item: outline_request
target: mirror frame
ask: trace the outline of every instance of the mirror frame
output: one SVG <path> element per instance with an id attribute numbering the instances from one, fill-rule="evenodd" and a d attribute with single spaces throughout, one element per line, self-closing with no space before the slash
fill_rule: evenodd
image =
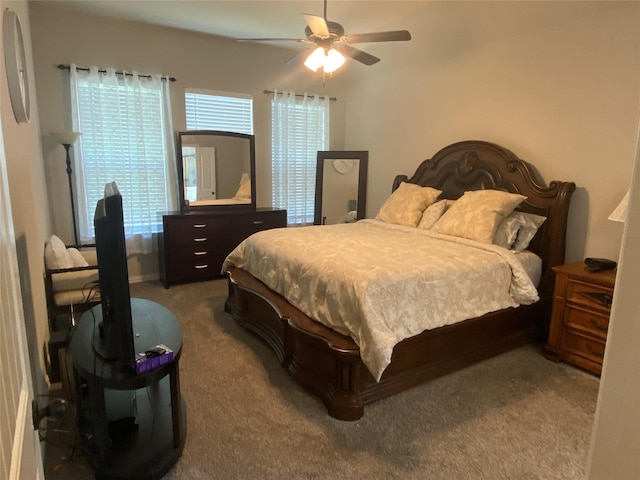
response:
<path id="1" fill-rule="evenodd" d="M 255 136 L 253 135 L 232 132 L 211 130 L 188 130 L 186 131 L 178 131 L 176 141 L 176 159 L 178 180 L 179 203 L 181 212 L 211 210 L 220 211 L 225 210 L 229 211 L 236 210 L 256 210 L 256 193 L 255 170 Z M 189 205 L 185 203 L 184 176 L 182 157 L 182 138 L 186 136 L 205 136 L 205 135 L 243 138 L 249 140 L 250 156 L 249 162 L 250 166 L 251 194 L 251 204 L 232 204 L 206 205 Z"/>
<path id="2" fill-rule="evenodd" d="M 317 151 L 316 185 L 314 215 L 314 225 L 322 225 L 323 178 L 325 162 L 342 159 L 348 159 L 359 160 L 358 184 L 357 201 L 357 220 L 365 219 L 366 205 L 367 176 L 368 164 L 368 151 Z"/>

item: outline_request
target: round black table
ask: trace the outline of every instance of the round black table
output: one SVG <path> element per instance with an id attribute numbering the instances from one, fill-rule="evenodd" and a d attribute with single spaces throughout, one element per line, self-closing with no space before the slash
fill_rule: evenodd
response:
<path id="1" fill-rule="evenodd" d="M 73 358 L 77 422 L 82 444 L 98 479 L 149 479 L 161 477 L 174 465 L 182 453 L 186 435 L 186 406 L 180 394 L 179 363 L 182 346 L 182 330 L 174 314 L 160 304 L 140 298 L 131 298 L 131 305 L 135 352 L 144 352 L 161 343 L 173 351 L 173 361 L 142 373 L 123 371 L 112 361 L 105 360 L 101 352 L 98 330 L 102 317 L 102 308 L 99 304 L 83 314 L 71 335 L 70 350 Z"/>

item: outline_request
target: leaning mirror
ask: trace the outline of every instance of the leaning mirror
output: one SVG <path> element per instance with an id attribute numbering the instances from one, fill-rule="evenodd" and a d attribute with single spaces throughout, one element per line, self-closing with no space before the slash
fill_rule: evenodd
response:
<path id="1" fill-rule="evenodd" d="M 319 225 L 353 222 L 365 218 L 368 151 L 318 151 L 317 156 L 316 186 L 315 199 L 314 224 Z"/>
<path id="2" fill-rule="evenodd" d="M 235 208 L 242 207 L 255 209 L 255 143 L 254 136 L 241 133 L 205 130 L 178 132 L 177 144 L 178 158 L 178 170 L 181 210 L 188 210 L 206 208 Z"/>

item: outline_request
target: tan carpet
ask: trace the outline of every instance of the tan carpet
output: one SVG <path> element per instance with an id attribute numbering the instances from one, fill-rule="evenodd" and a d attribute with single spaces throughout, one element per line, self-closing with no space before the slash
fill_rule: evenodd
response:
<path id="1" fill-rule="evenodd" d="M 366 407 L 364 417 L 358 422 L 342 422 L 327 416 L 323 403 L 297 385 L 280 365 L 268 346 L 240 327 L 223 311 L 227 292 L 226 281 L 220 280 L 162 288 L 158 281 L 131 285 L 132 296 L 147 298 L 163 304 L 175 313 L 183 328 L 184 338 L 181 365 L 181 387 L 187 406 L 187 438 L 183 456 L 164 478 L 168 480 L 205 479 L 406 479 L 455 480 L 459 479 L 522 480 L 583 479 L 599 382 L 597 378 L 564 364 L 555 364 L 542 357 L 539 346 L 526 346 Z M 89 479 L 93 477 L 82 456 L 65 447 L 46 446 L 46 479 Z M 49 436 L 56 443 L 68 443 L 71 435 Z"/>

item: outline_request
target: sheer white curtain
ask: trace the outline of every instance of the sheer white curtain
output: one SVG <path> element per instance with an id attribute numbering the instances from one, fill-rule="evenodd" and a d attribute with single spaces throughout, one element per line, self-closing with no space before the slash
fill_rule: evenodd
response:
<path id="1" fill-rule="evenodd" d="M 81 242 L 92 241 L 94 237 L 93 218 L 96 203 L 104 194 L 104 184 L 116 181 L 123 198 L 124 220 L 128 255 L 152 252 L 155 236 L 159 229 L 158 212 L 175 210 L 177 203 L 177 172 L 168 80 L 162 80 L 160 75 L 140 76 L 134 71 L 123 75 L 110 68 L 102 74 L 97 67 L 90 67 L 88 72 L 79 70 L 71 64 L 70 75 L 72 129 L 82 133 L 73 150 L 74 156 L 79 235 Z"/>
<path id="2" fill-rule="evenodd" d="M 329 149 L 329 96 L 309 95 L 305 94 L 297 97 L 294 92 L 274 92 L 272 102 L 272 207 L 287 209 L 288 225 L 312 224 L 314 219 L 315 187 L 315 179 L 317 160 L 317 151 Z"/>

